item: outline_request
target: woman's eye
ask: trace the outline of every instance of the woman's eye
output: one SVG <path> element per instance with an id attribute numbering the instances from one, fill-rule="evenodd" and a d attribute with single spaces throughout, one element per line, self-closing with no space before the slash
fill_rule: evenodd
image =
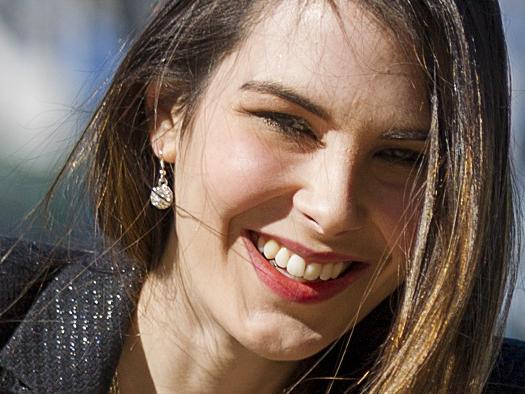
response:
<path id="1" fill-rule="evenodd" d="M 397 164 L 410 167 L 419 164 L 423 162 L 425 158 L 424 153 L 408 149 L 398 149 L 394 148 L 392 149 L 387 149 L 380 151 L 377 155 L 381 159 L 393 164 Z"/>
<path id="2" fill-rule="evenodd" d="M 312 130 L 311 126 L 305 119 L 288 114 L 277 112 L 254 112 L 253 115 L 260 118 L 271 127 L 288 136 L 295 138 L 311 138 L 317 140 L 317 136 Z"/>

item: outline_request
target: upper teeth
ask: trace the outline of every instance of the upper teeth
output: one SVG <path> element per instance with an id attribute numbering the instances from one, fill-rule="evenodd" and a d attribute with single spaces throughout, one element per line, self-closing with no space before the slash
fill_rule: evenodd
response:
<path id="1" fill-rule="evenodd" d="M 274 265 L 286 270 L 292 276 L 312 281 L 319 279 L 323 280 L 336 279 L 352 262 L 343 262 L 322 264 L 313 262 L 306 263 L 304 258 L 290 251 L 285 247 L 281 246 L 278 242 L 272 239 L 266 240 L 260 235 L 257 241 L 257 249 L 269 260 L 273 260 Z"/>

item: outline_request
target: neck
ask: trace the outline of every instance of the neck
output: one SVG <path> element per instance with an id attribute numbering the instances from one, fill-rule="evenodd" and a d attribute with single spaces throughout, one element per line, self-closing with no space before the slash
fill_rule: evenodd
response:
<path id="1" fill-rule="evenodd" d="M 163 393 L 181 392 L 188 393 L 274 393 L 283 388 L 298 366 L 297 362 L 285 362 L 269 360 L 261 357 L 242 346 L 203 311 L 196 308 L 191 302 L 191 296 L 182 290 L 173 295 L 172 287 L 153 276 L 149 276 L 144 284 L 128 335 L 125 340 L 123 350 L 118 367 L 118 382 L 121 394 L 150 392 Z"/>

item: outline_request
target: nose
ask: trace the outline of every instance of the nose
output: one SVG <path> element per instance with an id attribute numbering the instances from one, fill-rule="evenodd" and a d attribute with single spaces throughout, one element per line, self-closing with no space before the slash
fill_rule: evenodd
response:
<path id="1" fill-rule="evenodd" d="M 306 222 L 319 233 L 325 236 L 334 237 L 353 231 L 361 229 L 364 225 L 366 214 L 366 209 L 362 203 L 366 198 L 360 191 L 358 176 L 358 168 L 348 160 L 337 160 L 334 156 L 330 157 L 325 156 L 320 160 L 311 160 L 308 169 L 303 169 L 303 174 L 307 174 L 307 178 L 303 178 L 302 187 L 293 195 L 293 203 L 294 207 Z"/>

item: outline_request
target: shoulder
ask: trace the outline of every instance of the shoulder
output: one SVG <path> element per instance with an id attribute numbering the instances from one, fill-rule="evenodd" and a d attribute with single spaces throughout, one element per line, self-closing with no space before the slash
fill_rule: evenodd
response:
<path id="1" fill-rule="evenodd" d="M 6 289 L 3 286 L 1 295 L 6 295 L 6 290 L 20 286 L 20 281 L 16 279 L 29 279 L 62 266 L 72 260 L 79 259 L 89 251 L 75 250 L 71 250 L 51 244 L 43 243 L 21 239 L 6 237 L 0 235 L 0 274 L 2 279 L 2 283 L 7 285 Z"/>
<path id="2" fill-rule="evenodd" d="M 89 251 L 74 251 L 58 248 L 54 245 L 46 245 L 23 242 L 15 244 L 2 238 L 0 261 L 0 281 L 8 280 L 7 291 L 0 285 L 0 388 L 0 392 L 11 392 L 21 385 L 37 392 L 107 392 L 121 349 L 124 335 L 127 331 L 142 281 L 142 272 L 135 261 L 118 248 Z"/>
<path id="3" fill-rule="evenodd" d="M 485 393 L 521 393 L 525 394 L 525 342 L 520 340 L 509 338 L 504 338 L 500 353 L 491 375 L 487 384 Z"/>
<path id="4" fill-rule="evenodd" d="M 3 283 L 0 287 L 0 349 L 31 305 L 38 294 L 57 273 L 63 267 L 73 260 L 81 258 L 86 252 L 82 251 L 69 251 L 63 248 L 59 248 L 55 245 L 48 244 L 0 236 L 0 283 Z"/>

